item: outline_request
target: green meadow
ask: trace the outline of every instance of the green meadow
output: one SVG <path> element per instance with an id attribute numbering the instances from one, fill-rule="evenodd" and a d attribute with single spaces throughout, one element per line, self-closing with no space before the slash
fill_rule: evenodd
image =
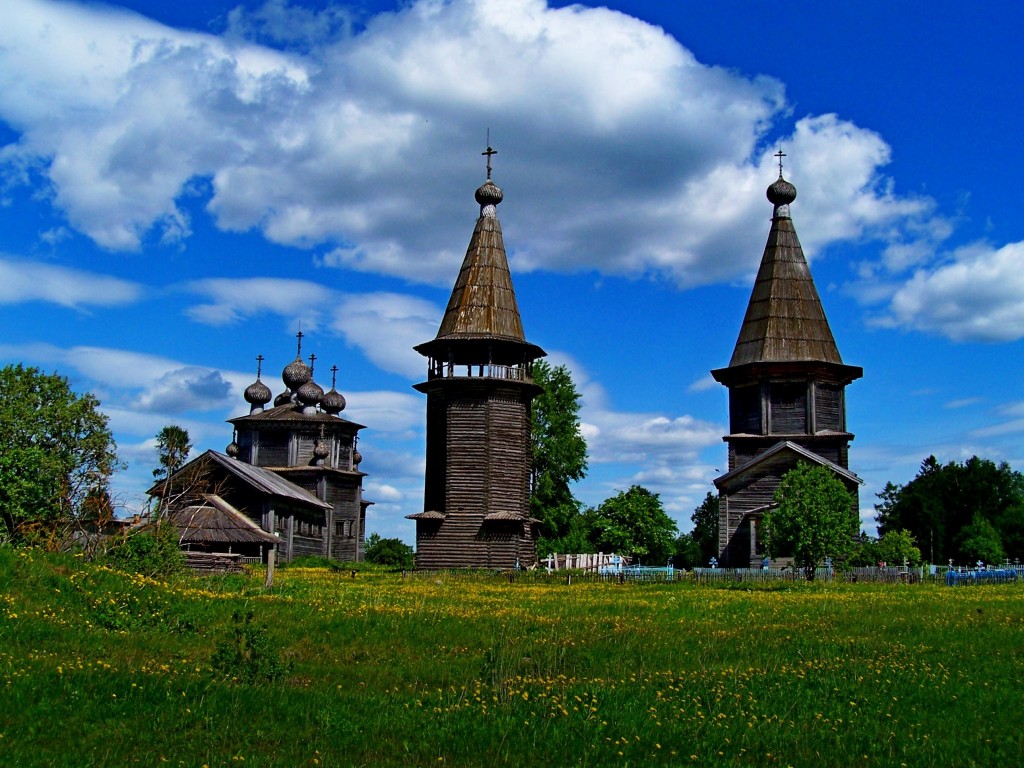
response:
<path id="1" fill-rule="evenodd" d="M 935 585 L 784 584 L 738 589 L 678 583 L 605 583 L 547 575 L 415 574 L 292 567 L 279 569 L 272 591 L 262 589 L 262 573 L 159 581 L 118 572 L 74 557 L 0 548 L 0 765 L 7 766 L 578 766 L 1018 766 L 1024 757 L 1024 585 L 953 588 Z"/>

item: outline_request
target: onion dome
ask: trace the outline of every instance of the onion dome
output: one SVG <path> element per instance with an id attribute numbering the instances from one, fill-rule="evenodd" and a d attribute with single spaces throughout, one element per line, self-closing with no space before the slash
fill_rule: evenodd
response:
<path id="1" fill-rule="evenodd" d="M 768 187 L 766 193 L 768 200 L 776 206 L 783 205 L 788 205 L 796 199 L 797 193 L 795 186 L 786 180 L 780 175 L 779 179 L 777 180 Z"/>
<path id="2" fill-rule="evenodd" d="M 336 415 L 346 408 L 346 400 L 336 389 L 336 374 L 338 369 L 336 365 L 332 367 L 332 385 L 331 390 L 324 394 L 320 404 L 322 410 L 331 415 Z"/>
<path id="3" fill-rule="evenodd" d="M 316 407 L 320 402 L 324 395 L 323 389 L 311 379 L 298 388 L 296 393 L 296 397 L 303 407 L 303 413 L 314 411 Z"/>
<path id="4" fill-rule="evenodd" d="M 225 451 L 228 456 L 233 459 L 237 458 L 240 452 L 240 447 L 237 442 L 237 432 L 233 433 L 232 442 L 226 447 Z"/>
<path id="5" fill-rule="evenodd" d="M 353 453 L 353 463 L 357 468 L 361 462 L 363 457 L 359 451 L 355 450 Z"/>
<path id="6" fill-rule="evenodd" d="M 475 198 L 479 205 L 483 207 L 490 206 L 495 206 L 501 203 L 503 199 L 503 193 L 501 189 L 494 184 L 489 177 L 476 191 Z"/>
<path id="7" fill-rule="evenodd" d="M 288 404 L 292 401 L 292 394 L 290 390 L 286 388 L 283 392 L 278 395 L 274 400 L 274 406 L 277 407 Z"/>
<path id="8" fill-rule="evenodd" d="M 788 207 L 797 197 L 796 187 L 783 178 L 783 169 L 782 158 L 786 156 L 781 149 L 774 156 L 778 158 L 779 172 L 779 178 L 767 188 L 766 195 L 768 199 L 774 206 L 774 218 L 789 218 L 789 211 Z"/>
<path id="9" fill-rule="evenodd" d="M 258 368 L 256 381 L 247 387 L 244 393 L 244 399 L 251 405 L 251 409 L 250 413 L 258 413 L 263 411 L 263 407 L 272 400 L 272 394 L 269 388 L 261 380 L 261 365 L 264 357 L 260 354 L 257 358 L 258 362 Z"/>
<path id="10" fill-rule="evenodd" d="M 346 398 L 333 388 L 324 394 L 320 402 L 321 409 L 331 415 L 336 415 L 346 408 Z"/>
<path id="11" fill-rule="evenodd" d="M 330 454 L 330 449 L 323 437 L 322 433 L 315 445 L 313 453 L 316 466 L 322 466 Z"/>
<path id="12" fill-rule="evenodd" d="M 297 392 L 300 387 L 312 380 L 312 369 L 299 357 L 286 366 L 282 373 L 282 379 L 288 389 Z"/>
<path id="13" fill-rule="evenodd" d="M 311 380 L 313 375 L 312 368 L 303 361 L 301 355 L 301 345 L 303 334 L 300 330 L 297 334 L 297 356 L 295 360 L 285 367 L 282 373 L 282 379 L 287 388 L 293 392 L 297 392 L 300 387 Z"/>

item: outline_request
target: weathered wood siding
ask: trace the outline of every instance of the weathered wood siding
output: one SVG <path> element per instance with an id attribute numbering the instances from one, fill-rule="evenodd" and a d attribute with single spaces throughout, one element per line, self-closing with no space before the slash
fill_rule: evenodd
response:
<path id="1" fill-rule="evenodd" d="M 770 418 L 769 424 L 771 433 L 788 435 L 808 433 L 808 413 L 807 394 L 808 386 L 806 382 L 773 382 L 770 386 L 769 400 Z"/>
<path id="2" fill-rule="evenodd" d="M 427 464 L 423 510 L 445 513 L 446 520 L 417 520 L 417 567 L 428 569 L 467 568 L 509 568 L 532 564 L 536 558 L 532 524 L 528 523 L 530 455 L 530 403 L 533 387 L 522 382 L 484 377 L 455 377 L 431 380 L 427 386 Z M 485 516 L 497 513 L 516 516 L 516 520 L 485 520 Z"/>
<path id="3" fill-rule="evenodd" d="M 730 421 L 730 431 L 735 434 L 762 434 L 762 413 L 761 390 L 759 385 L 732 388 L 729 393 Z"/>
<path id="4" fill-rule="evenodd" d="M 843 431 L 845 427 L 843 395 L 843 389 L 837 385 L 820 383 L 816 385 L 815 398 L 815 431 Z"/>

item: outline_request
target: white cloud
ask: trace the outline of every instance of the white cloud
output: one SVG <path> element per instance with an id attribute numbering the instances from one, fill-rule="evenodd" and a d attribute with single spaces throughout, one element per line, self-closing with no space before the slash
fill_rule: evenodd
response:
<path id="1" fill-rule="evenodd" d="M 918 269 L 909 281 L 895 292 L 884 316 L 875 320 L 876 324 L 890 327 L 899 326 L 942 335 L 957 341 L 1007 342 L 1024 338 L 1024 272 L 1020 269 L 1024 260 L 1024 243 L 1018 242 L 995 249 L 986 245 L 976 245 L 955 251 L 949 261 L 935 267 Z"/>
<path id="2" fill-rule="evenodd" d="M 254 13 L 233 12 L 227 37 L 171 29 L 129 12 L 37 0 L 12 0 L 0 36 L 0 116 L 23 134 L 15 149 L 3 153 L 8 168 L 41 167 L 71 225 L 108 248 L 136 248 L 145 237 L 188 238 L 191 224 L 177 201 L 198 186 L 209 190 L 208 210 L 222 229 L 259 230 L 272 241 L 301 246 L 325 245 L 321 263 L 449 285 L 475 216 L 471 186 L 483 176 L 476 150 L 481 125 L 491 125 L 498 149 L 496 178 L 508 195 L 501 209 L 514 268 L 658 275 L 685 286 L 732 279 L 756 266 L 768 205 L 761 192 L 772 174 L 771 122 L 787 112 L 781 84 L 704 65 L 661 29 L 615 11 L 577 6 L 550 8 L 541 0 L 421 0 L 367 20 L 364 30 L 354 34 L 344 13 L 310 13 L 275 0 Z M 897 196 L 878 171 L 889 161 L 889 148 L 877 135 L 831 115 L 806 117 L 783 142 L 791 158 L 787 172 L 801 190 L 796 216 L 804 243 L 811 253 L 838 239 L 877 237 L 892 245 L 892 260 L 906 262 L 929 226 L 931 201 Z M 192 310 L 204 322 L 229 322 L 228 305 L 215 303 Z M 288 53 L 237 38 L 240 33 L 297 45 Z"/>
<path id="3" fill-rule="evenodd" d="M 426 373 L 426 360 L 413 349 L 415 345 L 428 341 L 436 336 L 443 312 L 431 302 L 411 296 L 384 292 L 344 296 L 335 310 L 333 328 L 344 336 L 350 344 L 359 348 L 365 356 L 381 369 L 414 378 L 424 378 Z"/>
<path id="4" fill-rule="evenodd" d="M 71 308 L 81 309 L 87 306 L 113 306 L 135 303 L 144 292 L 141 285 L 122 279 L 81 270 L 24 260 L 0 257 L 0 304 L 13 304 L 31 301 L 44 301 Z"/>
<path id="5" fill-rule="evenodd" d="M 291 322 L 298 320 L 303 329 L 312 330 L 324 325 L 359 350 L 380 369 L 415 379 L 425 375 L 426 360 L 412 349 L 414 345 L 430 340 L 436 335 L 443 311 L 431 302 L 409 295 L 387 292 L 345 294 L 309 281 L 271 278 L 218 279 L 191 282 L 184 289 L 208 298 L 209 302 L 190 307 L 185 313 L 195 321 L 213 325 L 226 325 L 267 312 L 279 315 Z"/>
<path id="6" fill-rule="evenodd" d="M 210 303 L 192 306 L 186 310 L 186 315 L 195 321 L 211 325 L 225 325 L 234 323 L 246 318 L 268 312 L 301 322 L 303 328 L 309 330 L 316 328 L 337 298 L 335 292 L 319 284 L 304 280 L 273 278 L 244 278 L 240 279 L 210 278 L 189 283 L 184 286 L 186 290 L 207 297 Z"/>

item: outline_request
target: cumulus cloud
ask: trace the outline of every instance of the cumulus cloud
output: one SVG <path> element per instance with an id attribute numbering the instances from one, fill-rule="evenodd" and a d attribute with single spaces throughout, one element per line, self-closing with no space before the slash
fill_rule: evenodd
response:
<path id="1" fill-rule="evenodd" d="M 955 341 L 1007 342 L 1024 338 L 1024 272 L 1020 269 L 1024 260 L 1024 243 L 1018 242 L 998 248 L 980 244 L 955 251 L 948 261 L 933 267 L 921 267 L 908 282 L 895 291 L 884 315 L 875 320 L 876 324 L 889 327 L 905 327 L 946 336 Z"/>
<path id="2" fill-rule="evenodd" d="M 90 306 L 113 306 L 135 303 L 144 292 L 141 285 L 122 279 L 75 269 L 26 260 L 0 257 L 0 304 L 13 304 L 34 301 L 48 302 L 71 308 L 80 309 Z"/>
<path id="3" fill-rule="evenodd" d="M 419 0 L 367 19 L 359 29 L 341 11 L 307 12 L 275 0 L 253 13 L 233 12 L 225 36 L 171 29 L 129 12 L 37 0 L 12 0 L 0 36 L 0 115 L 22 135 L 1 158 L 9 172 L 32 167 L 52 184 L 53 200 L 74 227 L 109 249 L 137 249 L 145 239 L 188 238 L 192 225 L 180 199 L 198 189 L 219 228 L 232 231 L 257 230 L 274 242 L 319 248 L 319 263 L 445 285 L 462 255 L 475 212 L 471 183 L 484 175 L 476 152 L 482 126 L 491 125 L 498 155 L 495 176 L 507 193 L 501 212 L 515 269 L 594 270 L 662 277 L 684 286 L 734 279 L 757 265 L 767 206 L 762 190 L 773 173 L 770 140 L 786 144 L 800 196 L 801 237 L 811 253 L 838 239 L 879 237 L 909 260 L 930 215 L 930 201 L 898 196 L 880 173 L 890 152 L 882 138 L 834 115 L 805 117 L 790 136 L 774 137 L 773 124 L 787 109 L 782 84 L 767 77 L 750 78 L 700 62 L 665 31 L 614 10 L 576 6 L 551 8 L 542 0 Z M 220 305 L 194 309 L 207 322 L 229 322 L 232 316 Z"/>

